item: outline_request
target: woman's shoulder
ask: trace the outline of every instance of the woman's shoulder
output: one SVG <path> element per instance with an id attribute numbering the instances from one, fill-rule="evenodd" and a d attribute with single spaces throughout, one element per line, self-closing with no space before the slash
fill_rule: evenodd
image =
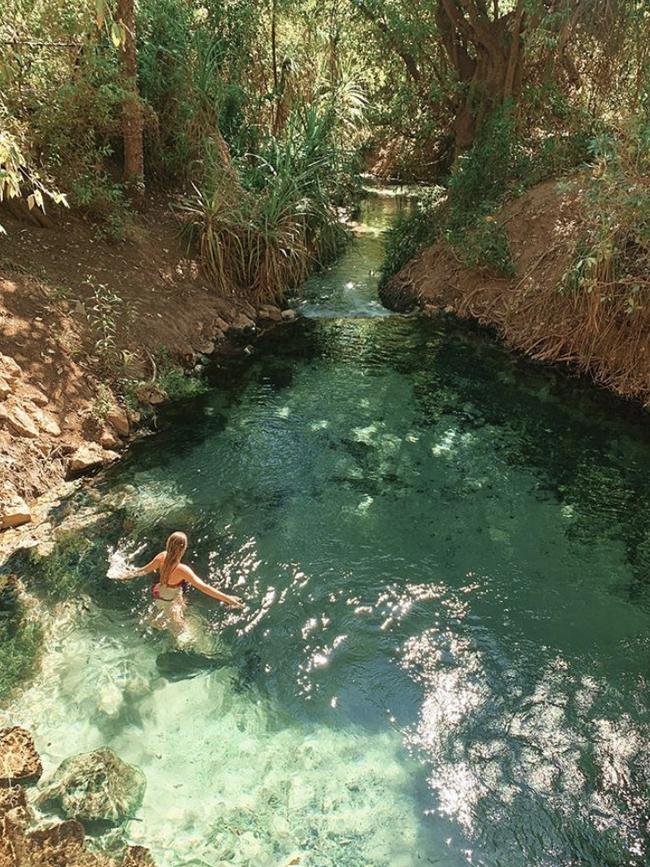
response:
<path id="1" fill-rule="evenodd" d="M 194 575 L 193 571 L 190 567 L 183 563 L 179 563 L 176 567 L 173 574 L 175 578 L 176 577 L 181 578 L 186 581 L 191 579 Z"/>

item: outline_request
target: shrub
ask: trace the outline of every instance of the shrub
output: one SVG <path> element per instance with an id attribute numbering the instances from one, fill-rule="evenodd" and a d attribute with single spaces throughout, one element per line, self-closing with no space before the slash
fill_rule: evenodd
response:
<path id="1" fill-rule="evenodd" d="M 438 186 L 423 193 L 412 210 L 400 213 L 387 233 L 385 254 L 381 269 L 380 283 L 384 284 L 412 259 L 416 257 L 422 250 L 434 243 L 439 236 L 442 229 L 442 207 L 444 190 Z"/>
<path id="2" fill-rule="evenodd" d="M 509 196 L 522 193 L 524 189 L 547 178 L 567 171 L 588 159 L 588 130 L 579 130 L 576 134 L 525 139 L 519 132 L 510 106 L 506 104 L 495 112 L 469 151 L 460 156 L 448 180 L 446 204 L 441 208 L 442 193 L 439 187 L 423 199 L 413 213 L 399 218 L 389 233 L 382 273 L 382 282 L 386 281 L 423 249 L 444 234 L 462 263 L 471 268 L 486 268 L 500 275 L 510 276 L 515 272 L 506 233 L 492 216 Z"/>
<path id="3" fill-rule="evenodd" d="M 335 171 L 340 155 L 333 140 L 337 117 L 328 105 L 314 104 L 295 111 L 288 121 L 282 135 L 269 137 L 260 154 L 227 168 L 216 163 L 204 187 L 182 201 L 179 212 L 188 242 L 198 245 L 205 274 L 221 293 L 248 296 L 257 303 L 268 299 L 281 304 L 286 290 L 299 286 L 313 269 L 324 266 L 336 256 L 348 235 L 331 202 L 343 199 L 341 170 Z"/>

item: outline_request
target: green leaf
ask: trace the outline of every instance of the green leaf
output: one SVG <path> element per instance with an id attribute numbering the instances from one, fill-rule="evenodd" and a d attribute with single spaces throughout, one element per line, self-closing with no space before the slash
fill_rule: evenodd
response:
<path id="1" fill-rule="evenodd" d="M 111 34 L 111 39 L 115 48 L 119 48 L 121 45 L 123 40 L 122 35 L 122 30 L 119 24 L 114 21 L 111 25 L 110 36 Z"/>

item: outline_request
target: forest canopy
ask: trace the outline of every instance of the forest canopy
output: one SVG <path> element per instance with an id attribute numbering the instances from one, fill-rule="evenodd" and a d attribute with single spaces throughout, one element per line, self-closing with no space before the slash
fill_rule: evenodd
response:
<path id="1" fill-rule="evenodd" d="M 189 239 L 199 244 L 205 269 L 217 284 L 275 296 L 336 254 L 344 238 L 337 209 L 354 206 L 363 170 L 382 177 L 440 184 L 450 194 L 451 230 L 461 233 L 471 214 L 490 210 L 503 192 L 603 160 L 609 165 L 640 172 L 647 155 L 650 66 L 650 12 L 640 0 L 204 0 L 6 0 L 0 23 L 0 194 L 6 202 L 26 204 L 35 218 L 50 200 L 85 211 L 113 238 L 126 235 L 147 191 L 173 193 Z M 430 198 L 423 203 L 419 228 L 411 223 L 391 270 L 436 230 Z"/>

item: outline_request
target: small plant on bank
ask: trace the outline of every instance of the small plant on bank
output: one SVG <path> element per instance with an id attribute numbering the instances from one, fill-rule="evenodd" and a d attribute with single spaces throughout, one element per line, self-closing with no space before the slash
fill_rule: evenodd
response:
<path id="1" fill-rule="evenodd" d="M 100 422 L 104 421 L 108 413 L 114 404 L 114 400 L 111 390 L 103 383 L 99 383 L 97 387 L 95 397 L 91 406 L 91 410 L 94 417 Z"/>
<path id="2" fill-rule="evenodd" d="M 197 396 L 207 391 L 207 385 L 200 373 L 193 372 L 188 373 L 174 360 L 168 350 L 163 347 L 158 352 L 156 360 L 157 374 L 155 384 L 165 392 L 170 400 L 180 400 Z"/>
<path id="3" fill-rule="evenodd" d="M 92 302 L 87 314 L 88 321 L 96 335 L 95 350 L 102 361 L 108 368 L 115 368 L 119 361 L 119 352 L 117 346 L 117 319 L 123 302 L 121 298 L 104 284 L 95 283 L 92 277 L 88 277 L 84 282 L 92 291 Z"/>

